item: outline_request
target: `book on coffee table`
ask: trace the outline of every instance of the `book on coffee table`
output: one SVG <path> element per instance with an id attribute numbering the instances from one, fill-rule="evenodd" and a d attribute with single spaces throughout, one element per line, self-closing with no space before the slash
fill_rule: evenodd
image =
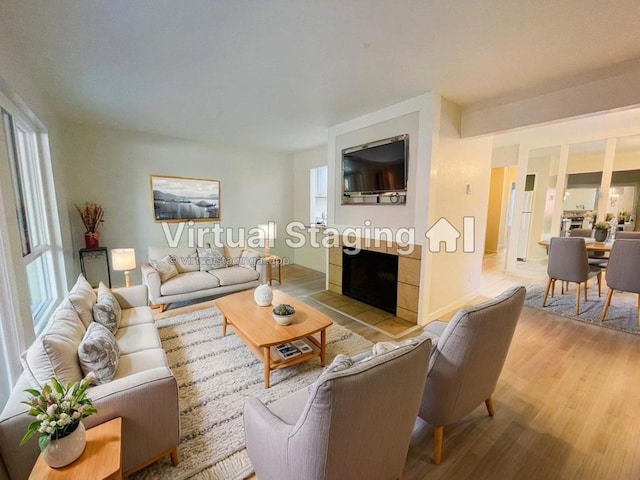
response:
<path id="1" fill-rule="evenodd" d="M 274 347 L 279 356 L 284 359 L 288 359 L 300 355 L 302 352 L 297 348 L 290 343 L 284 343 Z"/>

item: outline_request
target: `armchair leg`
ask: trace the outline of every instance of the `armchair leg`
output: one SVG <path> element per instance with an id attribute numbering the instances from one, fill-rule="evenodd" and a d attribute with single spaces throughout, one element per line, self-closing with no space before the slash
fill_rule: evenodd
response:
<path id="1" fill-rule="evenodd" d="M 442 459 L 443 437 L 443 426 L 435 426 L 434 429 L 434 463 L 437 465 L 441 464 Z"/>
<path id="2" fill-rule="evenodd" d="M 495 412 L 494 407 L 491 396 L 485 400 L 485 404 L 489 415 L 493 417 Z"/>
<path id="3" fill-rule="evenodd" d="M 609 289 L 605 303 L 602 313 L 600 321 L 603 322 L 610 304 L 614 289 L 610 288 Z M 640 303 L 640 299 L 639 297 L 639 301 Z"/>
<path id="4" fill-rule="evenodd" d="M 543 300 L 542 307 L 545 307 L 549 291 L 554 281 L 552 278 L 549 278 L 547 284 L 544 297 Z"/>
<path id="5" fill-rule="evenodd" d="M 585 280 L 584 289 L 584 297 L 585 303 L 587 300 L 587 295 L 588 285 L 586 281 Z"/>
<path id="6" fill-rule="evenodd" d="M 639 292 L 638 297 L 637 305 L 638 315 L 638 324 L 640 327 L 640 294 Z"/>
<path id="7" fill-rule="evenodd" d="M 178 465 L 179 461 L 179 459 L 177 447 L 170 452 L 171 462 L 174 467 Z"/>
<path id="8" fill-rule="evenodd" d="M 577 283 L 576 296 L 575 314 L 576 316 L 579 315 L 579 310 L 580 292 L 580 283 Z"/>

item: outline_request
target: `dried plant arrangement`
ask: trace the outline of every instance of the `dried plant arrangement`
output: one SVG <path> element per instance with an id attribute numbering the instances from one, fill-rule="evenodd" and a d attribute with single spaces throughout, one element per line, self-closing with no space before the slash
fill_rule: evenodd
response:
<path id="1" fill-rule="evenodd" d="M 105 214 L 102 206 L 93 202 L 86 202 L 82 208 L 76 204 L 75 206 L 80 215 L 87 234 L 97 232 L 100 224 L 104 222 L 103 215 Z"/>

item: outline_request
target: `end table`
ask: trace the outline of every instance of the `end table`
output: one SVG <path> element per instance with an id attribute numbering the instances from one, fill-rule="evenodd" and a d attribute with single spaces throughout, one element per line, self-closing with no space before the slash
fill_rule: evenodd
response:
<path id="1" fill-rule="evenodd" d="M 265 256 L 264 260 L 267 265 L 267 282 L 270 286 L 272 284 L 272 280 L 277 280 L 280 285 L 281 283 L 281 271 L 282 259 L 279 257 L 274 255 L 270 255 L 266 257 Z M 277 277 L 273 273 L 274 267 L 277 267 Z"/>
<path id="2" fill-rule="evenodd" d="M 87 443 L 83 454 L 75 461 L 68 466 L 56 469 L 49 467 L 44 461 L 41 453 L 38 458 L 29 477 L 29 480 L 38 480 L 42 479 L 53 480 L 68 480 L 81 479 L 104 480 L 122 480 L 121 442 L 122 418 L 119 417 L 89 429 L 86 432 Z"/>

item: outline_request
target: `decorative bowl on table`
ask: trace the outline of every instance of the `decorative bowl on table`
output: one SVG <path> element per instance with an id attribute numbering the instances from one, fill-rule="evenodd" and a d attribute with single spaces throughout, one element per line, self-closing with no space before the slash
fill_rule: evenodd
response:
<path id="1" fill-rule="evenodd" d="M 279 304 L 273 308 L 272 313 L 275 320 L 278 324 L 284 326 L 289 325 L 292 323 L 295 312 L 294 307 L 288 304 Z"/>

